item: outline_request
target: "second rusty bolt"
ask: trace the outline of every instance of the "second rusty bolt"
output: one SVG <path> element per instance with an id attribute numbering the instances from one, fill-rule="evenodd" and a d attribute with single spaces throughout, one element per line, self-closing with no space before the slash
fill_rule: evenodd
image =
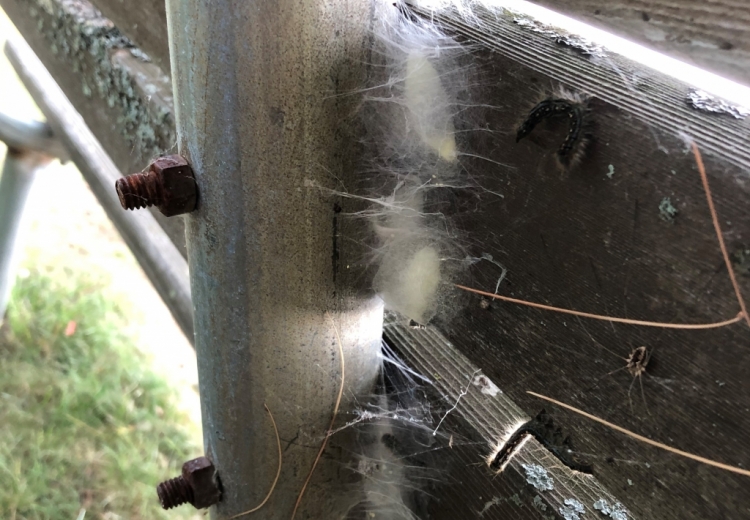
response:
<path id="1" fill-rule="evenodd" d="M 197 201 L 197 188 L 192 169 L 186 160 L 181 155 L 169 155 L 158 158 L 151 164 L 146 172 L 132 174 L 117 180 L 115 186 L 121 204 L 124 209 L 136 209 L 155 206 L 166 216 L 172 216 L 191 212 L 195 209 Z"/>
<path id="2" fill-rule="evenodd" d="M 212 462 L 207 457 L 200 457 L 184 463 L 180 476 L 161 483 L 157 486 L 157 493 L 161 504 L 164 509 L 169 509 L 188 503 L 199 509 L 205 508 L 217 503 L 221 500 L 221 491 L 216 470 Z"/>

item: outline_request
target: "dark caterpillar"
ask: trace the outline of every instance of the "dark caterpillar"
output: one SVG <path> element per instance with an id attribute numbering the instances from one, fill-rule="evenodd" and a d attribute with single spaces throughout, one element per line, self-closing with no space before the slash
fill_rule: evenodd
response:
<path id="1" fill-rule="evenodd" d="M 593 474 L 593 467 L 589 464 L 580 460 L 574 455 L 572 445 L 569 436 L 564 437 L 560 428 L 555 429 L 553 421 L 543 409 L 535 418 L 524 424 L 515 431 L 490 462 L 490 468 L 499 472 L 503 470 L 524 440 L 528 435 L 532 436 L 566 466 L 571 469 L 582 473 Z"/>
<path id="2" fill-rule="evenodd" d="M 569 128 L 565 139 L 556 153 L 556 157 L 562 169 L 568 169 L 577 164 L 583 157 L 588 139 L 585 127 L 588 108 L 587 100 L 572 95 L 568 97 L 547 98 L 536 105 L 517 129 L 516 143 L 532 132 L 539 123 L 548 118 L 567 116 L 569 120 Z"/>

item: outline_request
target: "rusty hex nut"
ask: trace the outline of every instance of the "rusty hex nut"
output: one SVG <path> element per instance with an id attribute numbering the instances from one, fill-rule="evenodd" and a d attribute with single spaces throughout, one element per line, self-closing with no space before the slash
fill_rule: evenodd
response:
<path id="1" fill-rule="evenodd" d="M 159 158 L 151 164 L 150 170 L 158 176 L 163 191 L 162 202 L 158 205 L 161 212 L 166 216 L 171 216 L 190 212 L 194 210 L 197 202 L 197 189 L 193 171 L 186 159 L 179 155 L 170 155 Z"/>
<path id="2" fill-rule="evenodd" d="M 200 457 L 183 463 L 181 476 L 160 483 L 157 487 L 157 494 L 163 508 L 167 510 L 185 503 L 189 503 L 198 509 L 206 508 L 221 501 L 221 492 L 218 475 L 211 461 L 205 457 Z"/>
<path id="3" fill-rule="evenodd" d="M 193 500 L 190 504 L 199 509 L 206 508 L 220 501 L 221 493 L 218 483 L 218 478 L 216 470 L 212 462 L 207 457 L 201 457 L 185 462 L 182 468 L 182 477 L 193 488 Z"/>
<path id="4" fill-rule="evenodd" d="M 137 209 L 156 205 L 165 216 L 172 216 L 190 212 L 195 209 L 197 201 L 197 187 L 192 169 L 185 158 L 179 155 L 169 155 L 158 158 L 151 164 L 146 172 L 132 174 L 117 180 L 115 186 L 121 204 L 124 209 Z"/>

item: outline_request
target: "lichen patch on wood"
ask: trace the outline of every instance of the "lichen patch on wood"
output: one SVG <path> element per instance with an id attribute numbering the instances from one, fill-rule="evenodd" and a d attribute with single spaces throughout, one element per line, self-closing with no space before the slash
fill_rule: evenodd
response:
<path id="1" fill-rule="evenodd" d="M 143 156 L 156 156 L 175 142 L 174 123 L 172 111 L 171 86 L 168 77 L 156 66 L 150 63 L 148 56 L 141 51 L 90 3 L 80 0 L 31 0 L 27 8 L 30 16 L 35 20 L 37 29 L 47 42 L 52 53 L 65 62 L 80 77 L 82 93 L 88 98 L 99 97 L 108 107 L 118 110 L 117 125 L 122 137 L 137 154 Z"/>

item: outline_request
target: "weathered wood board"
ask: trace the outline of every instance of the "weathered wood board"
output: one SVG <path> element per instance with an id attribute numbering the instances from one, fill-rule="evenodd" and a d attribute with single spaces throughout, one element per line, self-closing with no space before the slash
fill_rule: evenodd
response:
<path id="1" fill-rule="evenodd" d="M 419 516 L 435 520 L 466 519 L 554 519 L 567 509 L 565 501 L 576 500 L 591 514 L 595 514 L 597 503 L 620 504 L 621 520 L 638 518 L 629 514 L 620 501 L 593 476 L 573 471 L 566 467 L 548 450 L 533 438 L 524 444 L 499 475 L 488 464 L 488 456 L 509 431 L 530 419 L 513 401 L 486 378 L 479 368 L 459 352 L 433 327 L 422 330 L 405 325 L 395 316 L 386 317 L 384 337 L 407 363 L 425 377 L 417 381 L 420 395 L 427 395 L 427 401 L 416 403 L 431 412 L 429 427 L 411 432 L 420 447 L 412 457 L 404 450 L 406 464 L 413 464 L 432 469 L 425 476 L 424 482 L 414 482 L 425 505 Z M 404 410 L 410 410 L 414 405 L 406 398 L 398 401 Z M 386 373 L 395 372 L 397 376 L 405 377 L 389 365 L 385 365 Z M 556 422 L 555 427 L 566 428 L 564 423 Z M 406 422 L 404 428 L 409 432 L 410 425 Z"/>
<path id="2" fill-rule="evenodd" d="M 603 2 L 595 0 L 533 0 L 533 2 L 616 34 L 687 62 L 745 84 L 750 84 L 750 4 L 741 1 L 719 0 L 708 1 L 700 0 L 620 0 L 613 2 Z"/>
<path id="3" fill-rule="evenodd" d="M 586 22 L 692 64 L 746 84 L 750 84 L 750 5 L 744 2 L 687 0 L 674 1 L 660 0 L 622 0 L 606 3 L 593 0 L 535 0 L 534 2 L 561 13 Z M 94 4 L 126 35 L 134 41 L 169 74 L 168 50 L 164 2 L 159 0 L 143 0 L 136 2 L 124 2 L 120 0 L 94 0 Z"/>
<path id="4" fill-rule="evenodd" d="M 94 0 L 93 5 L 99 9 L 105 17 L 112 21 L 118 29 L 141 49 L 168 75 L 170 74 L 169 50 L 165 6 L 164 0 L 140 0 L 136 1 L 114 0 Z"/>
<path id="5" fill-rule="evenodd" d="M 499 292 L 516 298 L 605 315 L 664 322 L 691 323 L 717 322 L 735 317 L 740 310 L 721 255 L 694 159 L 680 134 L 689 134 L 702 149 L 725 237 L 745 295 L 750 294 L 746 252 L 750 241 L 750 162 L 746 145 L 750 129 L 748 120 L 696 111 L 685 102 L 690 87 L 611 55 L 592 56 L 542 37 L 508 17 L 489 15 L 467 24 L 456 14 L 436 15 L 419 10 L 476 49 L 481 85 L 465 99 L 466 120 L 479 121 L 492 133 L 460 129 L 460 149 L 483 157 L 463 157 L 462 167 L 487 190 L 473 193 L 457 190 L 441 208 L 457 227 L 469 256 L 490 255 L 509 270 Z M 530 390 L 558 398 L 654 439 L 726 463 L 749 467 L 750 455 L 744 433 L 750 425 L 748 412 L 750 330 L 745 322 L 706 331 L 665 330 L 589 320 L 498 302 L 483 310 L 479 297 L 467 297 L 462 311 L 452 320 L 434 324 L 472 361 L 531 416 L 547 405 L 525 393 Z M 744 518 L 750 514 L 747 478 L 700 465 L 648 447 L 559 409 L 556 413 L 570 426 L 581 452 L 592 455 L 598 480 L 621 498 L 636 517 L 665 519 Z M 560 85 L 591 96 L 592 143 L 580 167 L 561 174 L 553 158 L 567 130 L 564 125 L 541 126 L 525 140 L 515 144 L 515 128 L 538 98 Z M 640 386 L 624 368 L 631 350 L 644 345 L 654 353 Z M 480 262 L 464 284 L 493 292 L 501 270 Z"/>

